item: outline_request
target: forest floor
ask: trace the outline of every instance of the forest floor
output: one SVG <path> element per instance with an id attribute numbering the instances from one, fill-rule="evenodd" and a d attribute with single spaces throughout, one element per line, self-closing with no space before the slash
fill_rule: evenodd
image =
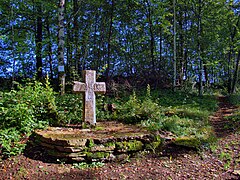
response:
<path id="1" fill-rule="evenodd" d="M 238 109 L 227 101 L 227 97 L 219 97 L 219 110 L 209 119 L 219 140 L 209 148 L 204 148 L 197 151 L 192 149 L 188 149 L 180 147 L 166 147 L 162 154 L 151 154 L 140 157 L 133 158 L 124 163 L 107 163 L 102 167 L 98 167 L 83 169 L 74 168 L 71 164 L 60 163 L 53 163 L 49 157 L 45 154 L 44 150 L 38 147 L 34 147 L 34 152 L 31 148 L 24 154 L 10 158 L 6 160 L 0 161 L 0 179 L 4 180 L 11 179 L 37 179 L 41 180 L 46 179 L 97 179 L 174 179 L 178 180 L 183 179 L 240 179 L 240 132 L 236 130 L 239 129 L 239 120 L 235 125 L 224 117 L 228 116 Z"/>

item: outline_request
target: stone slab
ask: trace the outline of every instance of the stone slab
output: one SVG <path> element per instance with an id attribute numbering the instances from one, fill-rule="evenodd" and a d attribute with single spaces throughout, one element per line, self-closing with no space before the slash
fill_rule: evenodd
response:
<path id="1" fill-rule="evenodd" d="M 146 130 L 135 126 L 129 125 L 125 125 L 120 123 L 112 122 L 104 122 L 99 124 L 100 130 L 98 128 L 89 130 L 65 128 L 57 127 L 52 127 L 46 130 L 41 130 L 35 131 L 35 135 L 36 139 L 44 148 L 48 150 L 49 154 L 54 157 L 59 158 L 67 159 L 73 161 L 77 161 L 81 162 L 85 160 L 86 161 L 110 161 L 119 158 L 115 158 L 122 154 L 129 156 L 131 156 L 131 154 L 146 150 L 154 150 L 157 146 L 161 144 L 161 140 L 157 136 Z M 153 143 L 157 141 L 159 143 Z"/>

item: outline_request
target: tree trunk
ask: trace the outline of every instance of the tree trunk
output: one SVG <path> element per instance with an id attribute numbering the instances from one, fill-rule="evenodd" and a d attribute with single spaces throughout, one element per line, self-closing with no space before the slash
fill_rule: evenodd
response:
<path id="1" fill-rule="evenodd" d="M 79 72 L 79 71 L 81 67 L 79 67 L 81 62 L 80 61 L 80 52 L 81 50 L 79 40 L 79 30 L 78 17 L 79 5 L 77 0 L 74 0 L 73 3 L 74 20 L 73 21 L 74 37 L 74 42 L 75 56 L 74 61 L 72 58 L 74 70 L 76 74 L 81 74 L 81 72 Z M 84 65 L 82 66 L 82 70 L 84 69 L 83 67 Z"/>
<path id="2" fill-rule="evenodd" d="M 11 43 L 12 49 L 12 60 L 13 58 L 12 71 L 13 71 L 12 74 L 12 88 L 14 88 L 15 74 L 15 66 L 16 62 L 15 55 L 15 45 L 14 47 L 15 43 L 15 39 L 14 36 L 15 38 L 14 28 L 14 24 L 10 22 L 11 26 L 11 33 L 12 45 Z M 11 21 L 13 21 L 13 17 L 14 13 L 13 11 L 13 7 L 11 7 Z"/>
<path id="3" fill-rule="evenodd" d="M 107 55 L 107 62 L 106 77 L 106 81 L 109 81 L 110 75 L 110 67 L 111 51 L 111 40 L 112 32 L 113 20 L 114 6 L 114 2 L 115 4 L 114 0 L 112 0 L 111 3 L 112 6 L 111 7 L 110 22 L 109 28 L 108 41 L 107 52 L 108 50 Z"/>
<path id="4" fill-rule="evenodd" d="M 199 96 L 202 96 L 203 94 L 203 61 L 201 55 L 201 0 L 199 0 L 198 6 L 199 4 L 198 10 L 198 14 L 199 12 L 198 17 L 198 52 L 199 68 Z"/>
<path id="5" fill-rule="evenodd" d="M 59 0 L 59 8 L 58 23 L 59 27 L 58 36 L 58 67 L 59 73 L 60 89 L 61 95 L 64 95 L 65 91 L 65 78 L 64 61 L 64 12 L 65 0 Z"/>
<path id="6" fill-rule="evenodd" d="M 231 89 L 237 85 L 233 84 L 233 76 L 232 72 L 233 68 L 230 66 L 232 66 L 231 63 L 233 53 L 234 49 L 233 51 L 234 47 L 233 44 L 235 36 L 237 32 L 237 28 L 239 24 L 240 20 L 240 16 L 239 15 L 237 22 L 235 26 L 233 26 L 233 31 L 231 32 L 230 39 L 230 50 L 228 56 L 228 93 L 233 93 L 234 91 L 234 89 Z M 237 66 L 236 68 L 238 68 Z"/>
<path id="7" fill-rule="evenodd" d="M 204 76 L 205 78 L 205 84 L 207 88 L 209 85 L 209 80 L 208 73 L 208 69 L 206 65 L 203 65 Z"/>
<path id="8" fill-rule="evenodd" d="M 160 70 L 164 69 L 162 67 L 162 51 L 163 47 L 162 43 L 163 39 L 162 27 L 160 27 L 160 28 L 159 32 L 160 30 L 159 34 L 160 38 L 159 47 L 159 70 Z"/>
<path id="9" fill-rule="evenodd" d="M 50 79 L 53 80 L 53 65 L 52 54 L 52 50 L 51 35 L 49 21 L 49 17 L 46 18 L 46 23 L 47 35 L 49 40 L 48 45 L 48 51 L 49 63 L 50 75 Z"/>
<path id="10" fill-rule="evenodd" d="M 233 38 L 231 35 L 230 40 L 231 38 L 230 43 L 230 45 L 229 43 L 230 49 L 228 55 L 228 66 L 227 70 L 228 74 L 228 80 L 227 85 L 228 93 L 231 93 L 232 89 L 231 91 L 232 85 L 232 71 L 231 73 L 232 69 L 231 66 L 231 62 L 233 50 L 232 41 L 233 43 Z"/>
<path id="11" fill-rule="evenodd" d="M 184 72 L 184 76 L 185 80 L 188 79 L 188 45 L 187 30 L 185 33 L 185 38 L 184 36 L 185 41 L 184 48 L 185 46 L 184 50 L 183 54 L 184 52 L 183 58 L 184 56 L 184 62 L 185 66 L 184 64 L 185 67 Z M 187 15 L 186 11 L 188 10 L 185 9 L 184 17 L 184 21 L 186 24 L 186 26 L 188 26 L 187 19 Z"/>
<path id="12" fill-rule="evenodd" d="M 149 25 L 150 37 L 150 53 L 152 68 L 152 72 L 154 76 L 155 74 L 155 62 L 154 51 L 155 47 L 154 43 L 155 45 L 155 40 L 154 36 L 153 29 L 152 17 L 151 6 L 148 0 L 146 0 L 147 6 L 148 6 L 147 9 L 147 16 Z"/>
<path id="13" fill-rule="evenodd" d="M 80 79 L 75 79 L 75 75 L 77 75 L 78 74 L 74 73 L 74 76 L 73 73 L 75 70 L 75 63 L 73 59 L 73 47 L 72 42 L 74 42 L 74 37 L 73 39 L 74 33 L 72 33 L 72 29 L 71 28 L 72 24 L 71 23 L 67 23 L 66 30 L 66 42 L 65 40 L 66 47 L 65 45 L 66 49 L 66 59 L 65 70 L 66 78 L 70 80 L 78 80 Z M 65 2 L 65 10 L 66 12 L 66 7 L 68 2 L 69 1 Z M 66 21 L 70 21 L 70 19 L 69 19 Z M 71 76 L 73 75 L 73 77 Z"/>
<path id="14" fill-rule="evenodd" d="M 37 74 L 37 78 L 39 81 L 42 77 L 42 65 L 43 67 L 42 58 L 42 33 L 43 29 L 42 20 L 42 6 L 41 2 L 40 2 L 36 4 L 37 16 L 36 33 L 36 40 L 35 38 L 36 46 L 36 66 Z"/>
<path id="15" fill-rule="evenodd" d="M 93 48 L 94 48 L 93 50 L 92 69 L 97 70 L 98 70 L 100 62 L 99 63 L 99 58 L 97 58 L 97 50 L 98 52 L 97 47 L 98 49 L 97 42 L 97 36 L 94 36 L 93 42 L 94 46 Z M 97 34 L 98 31 L 97 26 L 98 22 L 98 18 L 99 14 L 97 12 L 95 16 L 94 30 L 94 34 Z M 96 9 L 96 13 L 98 10 L 99 9 Z"/>
<path id="16" fill-rule="evenodd" d="M 173 32 L 174 38 L 173 42 L 174 46 L 173 53 L 173 89 L 175 92 L 176 88 L 177 73 L 177 69 L 176 65 L 177 67 L 176 56 L 176 0 L 173 0 L 174 16 L 174 24 L 173 22 L 174 26 L 173 24 L 174 29 Z"/>
<path id="17" fill-rule="evenodd" d="M 178 69 L 179 75 L 179 85 L 181 86 L 183 83 L 184 74 L 185 70 L 185 60 L 186 62 L 185 57 L 185 44 L 184 31 L 183 27 L 184 19 L 183 14 L 180 8 L 179 15 L 180 19 L 179 20 L 179 30 L 180 28 L 179 37 L 179 44 L 180 42 L 179 48 L 179 52 L 178 50 L 179 54 L 178 58 L 179 60 L 179 71 Z"/>
<path id="18" fill-rule="evenodd" d="M 238 80 L 239 68 L 240 54 L 240 49 L 238 52 L 238 56 L 237 57 L 235 69 L 233 77 L 232 88 L 232 89 L 231 93 L 235 93 L 236 89 L 236 87 Z"/>

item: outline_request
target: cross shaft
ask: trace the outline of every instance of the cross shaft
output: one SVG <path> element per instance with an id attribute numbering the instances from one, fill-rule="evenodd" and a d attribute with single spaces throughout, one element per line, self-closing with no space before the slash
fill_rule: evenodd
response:
<path id="1" fill-rule="evenodd" d="M 75 81 L 74 83 L 73 90 L 74 92 L 78 93 L 83 93 L 83 122 L 88 123 L 91 125 L 95 126 L 96 124 L 96 111 L 95 106 L 96 108 L 96 102 L 95 93 L 105 93 L 106 91 L 106 86 L 104 82 L 96 82 L 96 71 L 92 70 L 85 70 L 84 72 L 83 70 L 84 83 Z"/>

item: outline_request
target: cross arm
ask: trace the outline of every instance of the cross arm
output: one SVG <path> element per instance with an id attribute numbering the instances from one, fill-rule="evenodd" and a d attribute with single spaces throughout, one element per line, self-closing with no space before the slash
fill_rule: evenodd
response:
<path id="1" fill-rule="evenodd" d="M 86 90 L 86 84 L 81 82 L 75 81 L 74 80 L 73 91 L 73 92 L 78 93 L 79 91 L 79 93 L 87 91 Z"/>
<path id="2" fill-rule="evenodd" d="M 102 94 L 106 93 L 106 84 L 103 82 L 96 82 L 94 85 L 94 92 L 98 93 L 102 93 Z"/>

